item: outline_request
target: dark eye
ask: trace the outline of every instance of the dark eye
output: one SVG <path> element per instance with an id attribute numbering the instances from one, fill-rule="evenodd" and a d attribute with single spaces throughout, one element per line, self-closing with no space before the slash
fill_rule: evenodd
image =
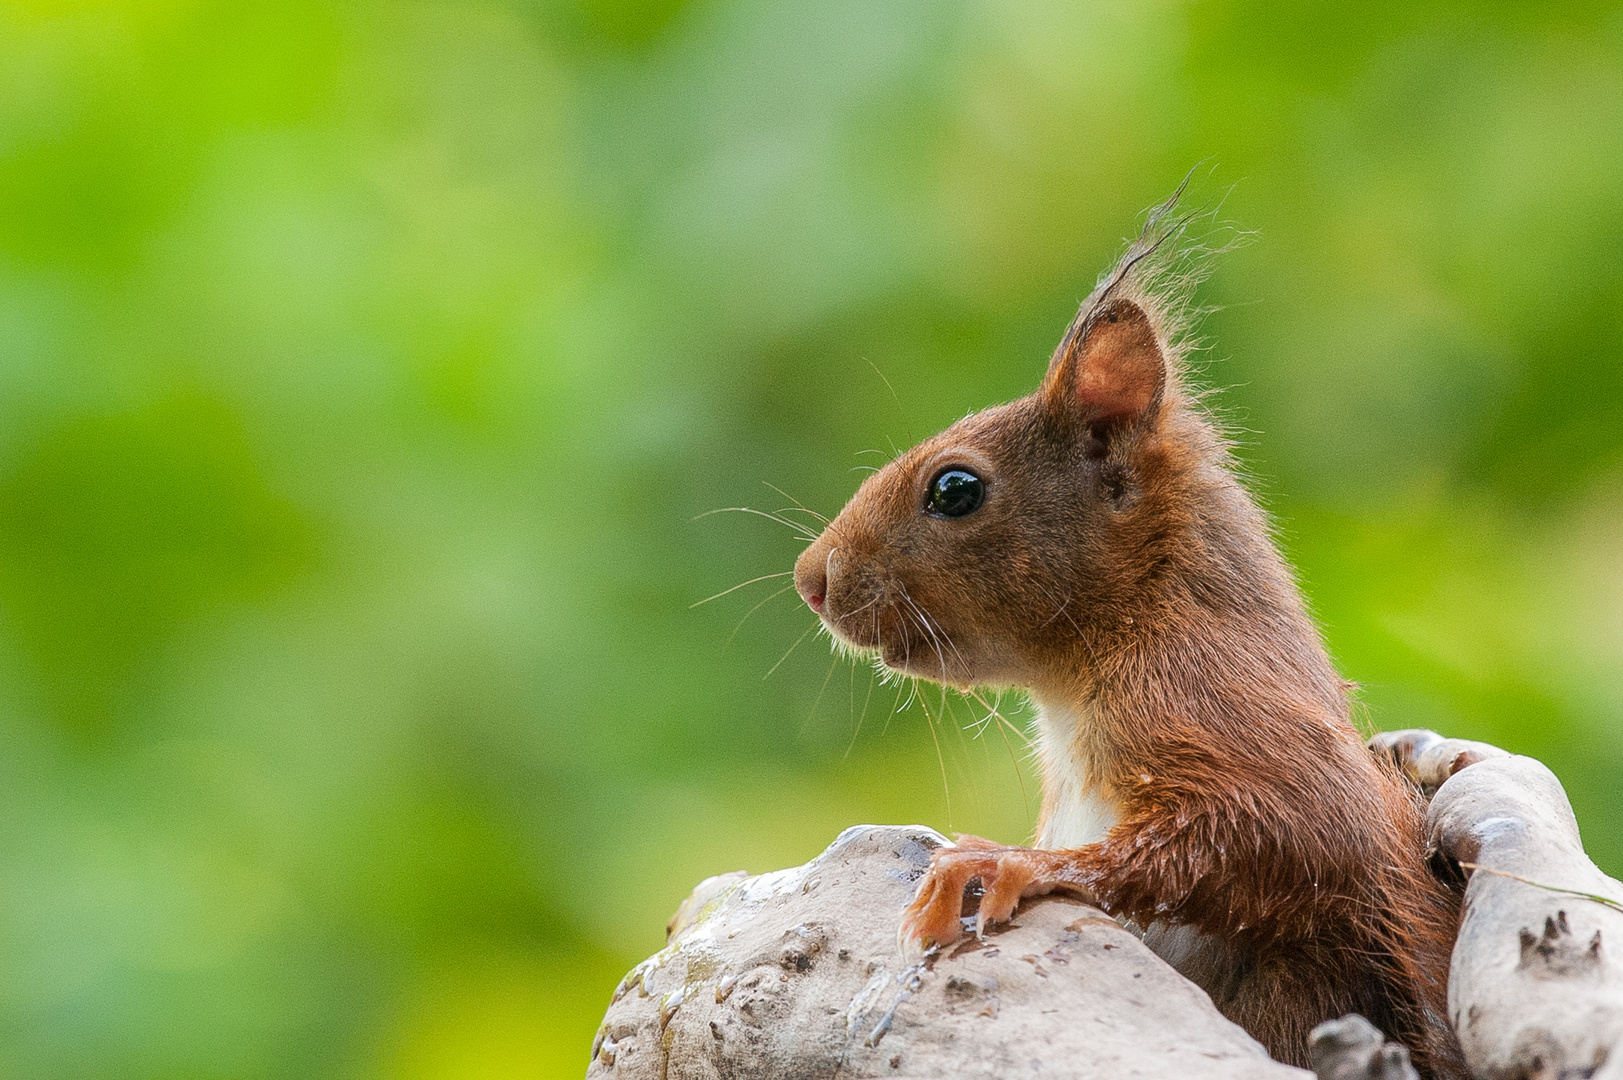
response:
<path id="1" fill-rule="evenodd" d="M 978 509 L 984 500 L 985 492 L 984 482 L 977 475 L 962 469 L 950 469 L 938 475 L 932 483 L 926 507 L 933 513 L 946 517 L 962 517 Z"/>

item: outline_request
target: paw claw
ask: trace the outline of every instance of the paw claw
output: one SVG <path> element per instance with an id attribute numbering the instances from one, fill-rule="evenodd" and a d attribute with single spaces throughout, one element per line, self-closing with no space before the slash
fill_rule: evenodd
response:
<path id="1" fill-rule="evenodd" d="M 928 946 L 922 939 L 911 933 L 909 924 L 905 921 L 898 927 L 897 940 L 897 950 L 903 959 L 904 963 L 910 964 L 916 962 L 927 951 Z"/>
<path id="2" fill-rule="evenodd" d="M 904 955 L 936 946 L 949 946 L 963 934 L 961 914 L 965 887 L 971 879 L 980 879 L 983 893 L 974 923 L 975 936 L 983 938 L 989 925 L 1009 921 L 1026 890 L 1037 877 L 1038 854 L 1026 849 L 1005 847 L 979 837 L 961 835 L 956 846 L 938 850 L 904 915 L 899 932 L 899 945 Z"/>
<path id="3" fill-rule="evenodd" d="M 928 912 L 916 913 L 909 909 L 898 929 L 898 951 L 907 963 L 915 962 L 939 946 L 950 945 L 957 937 L 956 919 L 952 934 L 943 934 L 940 927 L 932 924 Z"/>

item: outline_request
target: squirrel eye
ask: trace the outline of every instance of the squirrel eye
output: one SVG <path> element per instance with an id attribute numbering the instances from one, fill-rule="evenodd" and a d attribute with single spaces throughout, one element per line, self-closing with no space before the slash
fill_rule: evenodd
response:
<path id="1" fill-rule="evenodd" d="M 985 486 L 981 478 L 959 467 L 942 472 L 932 483 L 927 503 L 927 509 L 935 514 L 946 517 L 962 517 L 978 509 L 984 500 Z"/>

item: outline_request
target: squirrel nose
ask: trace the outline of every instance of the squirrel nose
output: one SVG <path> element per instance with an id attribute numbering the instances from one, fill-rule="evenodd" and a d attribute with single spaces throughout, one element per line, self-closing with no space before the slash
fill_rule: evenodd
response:
<path id="1" fill-rule="evenodd" d="M 794 582 L 798 593 L 813 611 L 821 615 L 824 611 L 828 585 L 827 576 L 828 547 L 820 542 L 814 542 L 797 560 L 794 572 Z"/>

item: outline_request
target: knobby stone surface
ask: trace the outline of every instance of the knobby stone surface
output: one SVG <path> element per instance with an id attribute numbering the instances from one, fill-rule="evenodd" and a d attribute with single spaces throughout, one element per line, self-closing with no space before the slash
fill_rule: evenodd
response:
<path id="1" fill-rule="evenodd" d="M 1531 758 L 1504 755 L 1456 771 L 1437 789 L 1428 814 L 1429 843 L 1442 855 L 1461 864 L 1468 877 L 1461 925 L 1453 954 L 1449 991 L 1450 1015 L 1473 1073 L 1482 1080 L 1536 1080 L 1586 1077 L 1595 1080 L 1623 1080 L 1623 910 L 1552 887 L 1597 895 L 1623 904 L 1623 885 L 1601 872 L 1584 853 L 1574 815 L 1559 781 L 1543 764 Z"/>
<path id="2" fill-rule="evenodd" d="M 920 826 L 856 826 L 806 866 L 753 877 L 738 872 L 701 883 L 672 921 L 669 946 L 634 969 L 619 986 L 591 1050 L 588 1078 L 901 1077 L 1308 1077 L 1312 1074 L 1271 1061 L 1257 1042 L 1218 1013 L 1207 997 L 1101 911 L 1067 898 L 1046 898 L 1023 904 L 1012 923 L 909 966 L 896 945 L 900 916 L 942 835 Z M 1477 1080 L 1623 1080 L 1623 911 L 1581 893 L 1623 903 L 1623 885 L 1605 875 L 1584 855 L 1573 813 L 1559 782 L 1541 763 L 1488 746 L 1417 730 L 1384 734 L 1371 741 L 1432 797 L 1427 824 L 1436 867 L 1464 881 L 1463 920 L 1452 957 L 1448 1008 Z M 1320 1024 L 1311 1041 L 1315 1071 L 1322 1080 L 1415 1080 L 1407 1054 L 1358 1016 Z"/>
<path id="3" fill-rule="evenodd" d="M 1419 1080 L 1407 1049 L 1402 1045 L 1385 1041 L 1381 1032 L 1362 1016 L 1351 1014 L 1342 1018 L 1319 1024 L 1310 1035 L 1310 1054 L 1317 1080 Z"/>
<path id="4" fill-rule="evenodd" d="M 704 882 L 677 915 L 668 947 L 633 970 L 618 989 L 594 1045 L 587 1077 L 657 1078 L 794 1077 L 1132 1077 L 1307 1078 L 1312 1074 L 1271 1061 L 1260 1044 L 1219 1014 L 1206 995 L 1154 955 L 1132 934 L 1097 909 L 1068 899 L 1048 898 L 1024 904 L 1011 924 L 909 966 L 898 949 L 897 924 L 933 849 L 948 842 L 927 827 L 858 826 L 845 831 L 823 854 L 805 866 L 754 877 L 733 875 Z"/>

